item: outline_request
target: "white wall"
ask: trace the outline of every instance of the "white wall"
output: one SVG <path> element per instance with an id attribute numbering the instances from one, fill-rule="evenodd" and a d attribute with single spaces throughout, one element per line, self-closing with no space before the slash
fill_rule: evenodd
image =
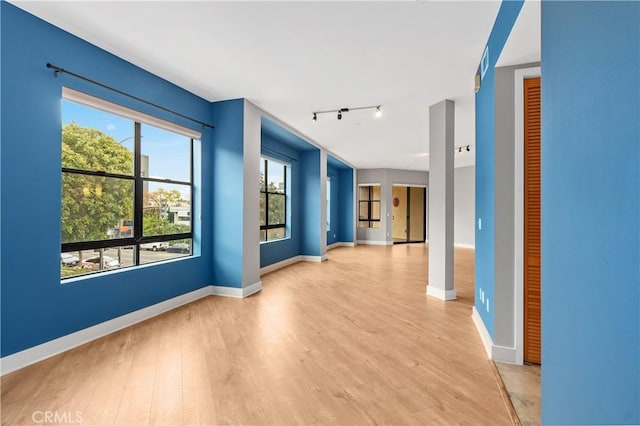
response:
<path id="1" fill-rule="evenodd" d="M 455 168 L 454 173 L 454 244 L 460 246 L 475 247 L 475 166 Z"/>
<path id="2" fill-rule="evenodd" d="M 376 183 L 382 185 L 381 216 L 381 228 L 356 228 L 357 238 L 361 243 L 366 242 L 382 244 L 392 244 L 392 223 L 387 214 L 391 212 L 392 184 L 428 185 L 428 172 L 409 171 L 389 169 L 358 169 L 357 174 L 357 183 Z M 454 168 L 454 245 L 475 248 L 475 166 Z"/>
<path id="3" fill-rule="evenodd" d="M 428 173 L 426 172 L 391 169 L 357 169 L 357 184 L 381 184 L 381 228 L 356 228 L 356 235 L 357 239 L 360 243 L 379 244 L 385 244 L 389 245 L 393 244 L 391 214 L 392 208 L 391 204 L 392 200 L 392 186 L 404 184 L 407 185 L 428 186 Z M 356 216 L 358 215 L 356 203 Z M 359 195 L 356 190 L 356 197 Z M 428 227 L 427 230 L 427 239 L 428 237 Z"/>

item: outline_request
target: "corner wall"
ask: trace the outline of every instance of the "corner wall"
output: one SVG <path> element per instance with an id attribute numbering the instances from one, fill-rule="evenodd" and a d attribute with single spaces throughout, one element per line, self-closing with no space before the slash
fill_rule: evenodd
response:
<path id="1" fill-rule="evenodd" d="M 225 183 L 216 188 L 212 195 L 212 212 L 213 224 L 211 238 L 213 242 L 212 271 L 212 284 L 216 285 L 240 288 L 243 282 L 243 248 L 244 208 L 243 204 L 244 184 L 244 99 L 236 99 L 212 104 L 212 118 L 218 125 L 213 138 L 211 163 L 213 183 Z"/>
<path id="2" fill-rule="evenodd" d="M 324 245 L 325 253 L 322 252 L 322 242 L 323 238 L 322 233 L 325 232 L 324 241 L 326 242 L 326 223 L 322 223 L 322 217 L 326 217 L 322 210 L 325 204 L 322 196 L 321 167 L 321 151 L 317 149 L 315 150 L 302 152 L 300 156 L 300 165 L 302 184 L 300 197 L 302 222 L 301 225 L 302 231 L 300 249 L 300 254 L 306 256 L 320 256 L 326 253 L 326 243 Z"/>
<path id="3" fill-rule="evenodd" d="M 262 148 L 262 154 L 267 157 L 282 161 L 290 165 L 287 179 L 288 191 L 288 202 L 287 219 L 289 236 L 285 239 L 273 241 L 260 244 L 260 268 L 300 255 L 302 214 L 301 213 L 300 188 L 302 185 L 300 165 L 300 152 L 277 140 L 274 136 L 270 135 L 263 131 L 261 144 Z"/>
<path id="4" fill-rule="evenodd" d="M 640 2 L 542 2 L 542 351 L 542 423 L 547 424 L 640 424 L 640 24 Z"/>
<path id="5" fill-rule="evenodd" d="M 210 285 L 212 280 L 212 223 L 211 214 L 214 186 L 211 172 L 212 132 L 193 123 L 64 74 L 55 77 L 44 65 L 49 62 L 206 122 L 211 122 L 211 103 L 33 16 L 6 2 L 0 2 L 1 54 L 1 133 L 2 145 L 1 168 L 1 221 L 2 267 L 0 273 L 2 285 L 1 312 L 1 348 L 3 357 Z M 194 241 L 200 241 L 200 254 L 182 260 L 109 272 L 60 284 L 61 211 L 61 101 L 63 85 L 150 115 L 202 132 L 201 150 L 194 152 L 202 163 L 201 176 L 196 178 L 197 193 L 201 194 L 199 205 L 194 206 L 194 213 L 201 212 L 196 220 Z"/>
<path id="6" fill-rule="evenodd" d="M 327 172 L 330 182 L 330 193 L 328 198 L 330 199 L 330 228 L 327 229 L 327 246 L 340 241 L 342 220 L 340 220 L 340 207 L 339 203 L 340 197 L 340 191 L 343 186 L 341 183 L 341 174 L 339 169 L 328 164 L 327 168 Z"/>
<path id="7" fill-rule="evenodd" d="M 475 231 L 474 227 L 475 219 L 475 166 L 454 168 L 454 244 L 461 247 L 475 248 Z"/>
<path id="8" fill-rule="evenodd" d="M 339 211 L 339 222 L 340 220 L 338 239 L 339 242 L 351 243 L 355 243 L 355 233 L 354 226 L 355 222 L 354 211 L 354 196 L 354 175 L 355 171 L 350 168 L 348 170 L 339 170 L 339 191 L 338 195 Z"/>
<path id="9" fill-rule="evenodd" d="M 475 256 L 475 307 L 490 337 L 494 340 L 495 270 L 495 195 L 496 191 L 495 160 L 495 65 L 523 5 L 523 1 L 507 1 L 502 3 L 487 44 L 487 65 L 486 72 L 481 82 L 481 87 L 476 96 L 476 174 L 475 245 L 476 249 Z"/>
<path id="10" fill-rule="evenodd" d="M 523 106 L 515 104 L 515 70 L 538 67 L 541 63 L 531 63 L 515 66 L 499 67 L 495 69 L 495 119 L 494 123 L 495 135 L 495 192 L 494 207 L 496 224 L 494 236 L 495 240 L 495 256 L 494 260 L 495 282 L 495 331 L 492 342 L 503 349 L 502 353 L 508 352 L 507 358 L 502 361 L 518 362 L 516 354 L 516 344 L 522 344 L 515 341 L 516 303 L 523 303 L 516 300 L 515 263 L 515 252 L 523 250 L 522 243 L 517 248 L 516 243 L 515 227 L 516 219 L 515 215 L 516 183 L 520 181 L 516 176 L 515 163 L 516 143 L 515 139 L 516 123 L 516 107 L 522 110 Z"/>
<path id="11" fill-rule="evenodd" d="M 331 181 L 330 205 L 331 215 L 331 230 L 327 229 L 327 246 L 337 243 L 354 243 L 354 169 L 331 155 L 327 155 L 327 175 Z"/>

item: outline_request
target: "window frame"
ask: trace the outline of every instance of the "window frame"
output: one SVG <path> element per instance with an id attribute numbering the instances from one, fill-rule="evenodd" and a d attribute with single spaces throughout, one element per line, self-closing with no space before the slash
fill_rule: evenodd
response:
<path id="1" fill-rule="evenodd" d="M 264 190 L 260 188 L 260 195 L 264 194 L 265 200 L 265 210 L 264 225 L 259 225 L 259 231 L 265 231 L 265 240 L 260 239 L 260 243 L 265 243 L 282 240 L 288 238 L 287 229 L 288 208 L 287 210 L 288 187 L 287 183 L 290 164 L 267 156 L 261 155 L 260 160 L 264 165 Z M 283 166 L 283 174 L 284 192 L 278 192 L 268 191 L 268 166 L 269 162 L 277 163 Z M 269 224 L 269 195 L 284 196 L 284 222 L 276 224 Z M 284 237 L 269 239 L 269 229 L 284 229 Z"/>
<path id="2" fill-rule="evenodd" d="M 119 116 L 132 121 L 134 125 L 133 174 L 129 175 L 96 170 L 85 170 L 61 166 L 61 178 L 65 174 L 80 176 L 88 176 L 112 178 L 133 181 L 133 233 L 131 237 L 61 243 L 61 253 L 66 253 L 132 246 L 134 251 L 132 266 L 116 268 L 123 269 L 156 263 L 150 262 L 141 263 L 141 245 L 146 243 L 165 242 L 184 239 L 191 239 L 190 255 L 179 258 L 188 258 L 193 256 L 194 250 L 193 245 L 194 215 L 190 213 L 190 232 L 144 236 L 144 192 L 145 182 L 151 182 L 189 186 L 190 198 L 190 212 L 195 211 L 194 158 L 194 141 L 201 138 L 200 133 L 165 121 L 75 90 L 63 87 L 62 100 Z M 176 180 L 143 176 L 142 165 L 142 125 L 153 126 L 189 138 L 189 182 Z M 61 277 L 61 281 L 73 278 L 83 278 L 107 271 L 106 269 L 84 274 Z"/>
<path id="3" fill-rule="evenodd" d="M 358 184 L 358 189 L 367 187 L 367 199 L 365 200 L 360 199 L 360 191 L 358 191 L 358 227 L 365 228 L 379 228 L 381 221 L 381 203 L 382 193 L 380 184 Z M 379 215 L 378 219 L 372 219 L 373 207 L 372 209 L 373 203 L 377 203 Z M 361 219 L 362 203 L 366 203 L 367 207 L 367 214 L 366 219 Z M 380 199 L 373 199 L 373 190 L 374 186 L 380 188 Z M 373 223 L 377 223 L 379 226 L 373 226 Z M 366 226 L 361 226 L 364 224 Z"/>

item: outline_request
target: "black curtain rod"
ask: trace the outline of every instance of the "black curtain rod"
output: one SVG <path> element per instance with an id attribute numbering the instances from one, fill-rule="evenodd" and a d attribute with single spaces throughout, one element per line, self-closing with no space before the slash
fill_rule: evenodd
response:
<path id="1" fill-rule="evenodd" d="M 54 70 L 54 77 L 61 73 L 65 73 L 77 78 L 109 90 L 154 107 L 199 124 L 205 127 L 215 129 L 215 126 L 188 116 L 170 109 L 146 100 L 136 96 L 112 87 L 89 78 L 47 62 L 46 67 Z"/>
<path id="2" fill-rule="evenodd" d="M 270 153 L 282 156 L 292 161 L 293 161 L 297 162 L 298 160 L 285 154 L 269 148 L 263 147 L 262 146 L 262 151 L 270 152 Z"/>

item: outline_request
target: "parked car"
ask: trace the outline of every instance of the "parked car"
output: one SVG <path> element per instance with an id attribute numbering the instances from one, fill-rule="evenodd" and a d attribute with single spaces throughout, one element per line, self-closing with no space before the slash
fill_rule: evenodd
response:
<path id="1" fill-rule="evenodd" d="M 61 253 L 61 264 L 64 266 L 76 266 L 79 262 L 79 258 L 76 256 L 69 253 Z"/>
<path id="2" fill-rule="evenodd" d="M 88 269 L 101 269 L 98 267 L 100 260 L 100 255 L 94 256 L 88 258 L 83 261 L 82 267 Z M 107 269 L 116 268 L 121 266 L 118 260 L 113 258 L 109 256 L 103 256 L 103 269 Z"/>
<path id="3" fill-rule="evenodd" d="M 156 251 L 161 250 L 166 250 L 169 246 L 168 242 L 153 242 L 151 243 L 144 243 L 140 244 L 140 249 Z"/>
<path id="4" fill-rule="evenodd" d="M 166 250 L 169 253 L 176 253 L 189 254 L 190 252 L 190 248 L 189 244 L 182 243 L 178 243 L 168 247 Z"/>

